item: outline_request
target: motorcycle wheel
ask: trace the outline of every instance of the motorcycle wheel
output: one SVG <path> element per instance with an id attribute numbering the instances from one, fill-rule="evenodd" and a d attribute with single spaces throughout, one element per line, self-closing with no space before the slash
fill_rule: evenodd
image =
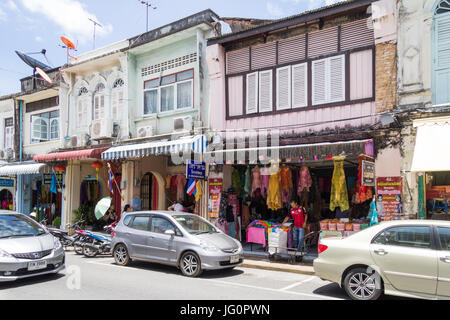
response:
<path id="1" fill-rule="evenodd" d="M 83 248 L 83 252 L 84 256 L 91 258 L 96 256 L 98 252 L 98 251 L 93 249 L 87 245 L 84 245 Z"/>
<path id="2" fill-rule="evenodd" d="M 83 245 L 81 243 L 77 242 L 76 241 L 73 245 L 75 253 L 79 255 L 82 255 L 83 253 Z"/>

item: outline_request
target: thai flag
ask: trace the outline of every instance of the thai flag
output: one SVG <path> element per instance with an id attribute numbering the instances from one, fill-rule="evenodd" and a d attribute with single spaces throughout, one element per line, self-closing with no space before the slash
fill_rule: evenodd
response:
<path id="1" fill-rule="evenodd" d="M 187 190 L 188 191 L 186 191 L 188 195 L 193 195 L 195 193 L 196 189 L 196 180 L 194 179 L 189 179 Z"/>
<path id="2" fill-rule="evenodd" d="M 374 156 L 374 144 L 373 140 L 369 140 L 371 141 L 365 143 L 365 154 L 369 156 Z"/>
<path id="3" fill-rule="evenodd" d="M 113 187 L 114 176 L 111 169 L 109 167 L 108 169 L 108 183 L 107 181 L 108 187 L 109 189 L 111 194 L 115 193 L 114 192 Z"/>

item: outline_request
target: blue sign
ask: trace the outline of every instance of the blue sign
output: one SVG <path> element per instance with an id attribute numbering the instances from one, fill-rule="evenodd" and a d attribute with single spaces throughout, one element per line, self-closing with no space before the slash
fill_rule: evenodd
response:
<path id="1" fill-rule="evenodd" d="M 0 179 L 0 187 L 14 187 L 15 185 L 15 181 L 12 179 Z"/>
<path id="2" fill-rule="evenodd" d="M 186 178 L 189 179 L 206 180 L 206 164 L 205 162 L 201 162 L 189 161 L 186 166 Z"/>

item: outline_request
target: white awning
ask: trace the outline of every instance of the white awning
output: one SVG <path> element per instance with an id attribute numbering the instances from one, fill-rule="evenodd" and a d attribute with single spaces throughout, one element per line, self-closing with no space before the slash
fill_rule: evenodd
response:
<path id="1" fill-rule="evenodd" d="M 113 147 L 103 152 L 101 156 L 103 160 L 113 160 L 144 157 L 152 155 L 169 155 L 172 153 L 183 152 L 206 153 L 207 141 L 204 135 L 184 137 L 175 140 L 161 141 L 161 140 L 138 144 L 134 144 L 121 146 Z"/>
<path id="2" fill-rule="evenodd" d="M 427 119 L 414 121 L 414 127 L 417 127 L 417 134 L 411 171 L 416 172 L 443 171 L 450 171 L 450 120 L 449 116 L 444 118 Z"/>
<path id="3" fill-rule="evenodd" d="M 11 164 L 0 167 L 0 176 L 18 175 L 35 174 L 45 173 L 49 173 L 51 172 L 49 167 L 45 164 L 36 163 L 33 163 L 29 164 Z"/>

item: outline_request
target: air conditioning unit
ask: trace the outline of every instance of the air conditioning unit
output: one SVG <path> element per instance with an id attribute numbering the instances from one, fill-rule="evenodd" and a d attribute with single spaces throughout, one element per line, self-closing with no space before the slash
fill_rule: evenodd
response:
<path id="1" fill-rule="evenodd" d="M 150 137 L 153 136 L 153 127 L 151 126 L 142 126 L 137 128 L 137 137 L 140 138 Z"/>
<path id="2" fill-rule="evenodd" d="M 0 159 L 4 160 L 8 160 L 12 159 L 14 154 L 13 149 L 9 148 L 8 148 L 4 150 L 0 150 Z"/>
<path id="3" fill-rule="evenodd" d="M 173 127 L 174 129 L 172 130 L 177 131 L 188 131 L 192 130 L 193 122 L 192 116 L 188 116 L 184 117 L 174 118 Z"/>
<path id="4" fill-rule="evenodd" d="M 95 140 L 98 139 L 98 140 L 103 139 L 110 139 L 112 136 L 113 125 L 112 121 L 110 121 L 106 119 L 101 119 L 97 120 L 93 120 L 91 127 L 91 138 Z"/>
<path id="5" fill-rule="evenodd" d="M 80 140 L 78 136 L 77 135 L 73 135 L 72 137 L 71 135 L 70 141 L 69 145 L 68 143 L 69 146 L 74 148 L 78 146 L 78 141 Z"/>
<path id="6" fill-rule="evenodd" d="M 3 159 L 1 160 L 5 159 L 6 152 L 4 150 L 0 150 L 0 159 Z"/>

